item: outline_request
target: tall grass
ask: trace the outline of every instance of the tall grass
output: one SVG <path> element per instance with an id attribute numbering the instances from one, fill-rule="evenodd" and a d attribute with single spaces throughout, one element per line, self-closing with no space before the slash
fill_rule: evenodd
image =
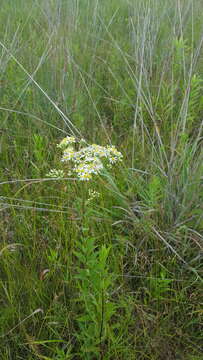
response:
<path id="1" fill-rule="evenodd" d="M 201 306 L 202 302 L 202 234 L 203 226 L 202 207 L 203 193 L 202 186 L 203 160 L 202 141 L 203 85 L 202 48 L 203 44 L 202 5 L 201 0 L 171 1 L 147 0 L 89 1 L 31 0 L 2 0 L 0 7 L 0 95 L 1 99 L 0 148 L 1 165 L 0 172 L 0 264 L 0 356 L 1 360 L 28 359 L 81 359 L 202 360 Z M 115 144 L 124 157 L 123 162 L 113 171 L 84 184 L 73 179 L 57 180 L 45 178 L 51 168 L 58 168 L 60 161 L 60 154 L 55 145 L 66 135 L 82 136 L 89 143 L 97 143 L 102 145 Z M 97 191 L 101 196 L 89 201 L 89 189 Z"/>

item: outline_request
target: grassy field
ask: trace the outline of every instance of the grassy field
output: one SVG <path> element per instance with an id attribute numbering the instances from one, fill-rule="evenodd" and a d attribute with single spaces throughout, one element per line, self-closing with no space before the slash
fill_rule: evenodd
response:
<path id="1" fill-rule="evenodd" d="M 202 0 L 9 0 L 1 0 L 0 7 L 0 243 L 0 360 L 69 360 L 203 360 L 202 340 L 203 270 L 202 264 L 203 244 L 203 32 Z M 114 145 L 123 155 L 122 162 L 87 181 L 80 181 L 65 173 L 65 179 L 52 179 L 45 176 L 52 169 L 66 170 L 57 144 L 66 136 L 74 136 L 91 144 L 95 143 L 102 146 Z"/>

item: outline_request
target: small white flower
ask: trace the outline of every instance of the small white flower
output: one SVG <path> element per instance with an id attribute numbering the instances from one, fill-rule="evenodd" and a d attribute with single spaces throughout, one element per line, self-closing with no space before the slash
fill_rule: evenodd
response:
<path id="1" fill-rule="evenodd" d="M 75 151 L 73 147 L 69 147 L 65 149 L 63 155 L 62 159 L 60 160 L 63 162 L 71 160 L 73 160 L 75 155 Z"/>
<path id="2" fill-rule="evenodd" d="M 64 177 L 64 173 L 63 170 L 52 169 L 48 174 L 46 174 L 47 177 L 54 178 L 62 178 Z"/>
<path id="3" fill-rule="evenodd" d="M 100 193 L 94 190 L 90 189 L 89 188 L 88 195 L 89 193 L 89 198 L 87 199 L 86 204 L 87 204 L 95 199 L 99 198 L 101 195 Z"/>
<path id="4" fill-rule="evenodd" d="M 68 136 L 63 139 L 62 140 L 57 146 L 58 147 L 62 149 L 66 148 L 67 146 L 76 142 L 76 138 L 72 136 Z"/>
<path id="5" fill-rule="evenodd" d="M 86 181 L 88 181 L 92 179 L 92 175 L 86 172 L 82 173 L 80 173 L 78 174 L 79 180 Z"/>

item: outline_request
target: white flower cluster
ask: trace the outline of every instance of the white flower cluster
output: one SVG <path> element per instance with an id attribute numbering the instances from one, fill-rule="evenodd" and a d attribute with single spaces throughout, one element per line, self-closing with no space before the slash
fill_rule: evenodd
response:
<path id="1" fill-rule="evenodd" d="M 96 199 L 98 199 L 101 195 L 100 193 L 94 190 L 90 189 L 89 188 L 88 195 L 89 193 L 89 198 L 87 199 L 86 204 L 87 204 L 95 200 Z"/>
<path id="2" fill-rule="evenodd" d="M 68 136 L 63 139 L 62 140 L 57 146 L 58 147 L 62 149 L 68 148 L 67 147 L 67 146 L 76 142 L 76 141 L 75 137 L 69 136 Z"/>
<path id="3" fill-rule="evenodd" d="M 63 170 L 52 169 L 48 174 L 46 174 L 47 177 L 56 178 L 63 178 L 65 174 L 64 174 Z"/>
<path id="4" fill-rule="evenodd" d="M 87 181 L 92 179 L 92 176 L 100 174 L 105 165 L 110 167 L 118 162 L 122 160 L 122 154 L 113 146 L 108 146 L 106 147 L 94 144 L 88 146 L 84 146 L 86 142 L 84 139 L 78 140 L 74 137 L 70 136 L 66 136 L 57 146 L 63 150 L 63 153 L 61 161 L 65 163 L 69 162 L 69 170 L 73 171 L 77 176 L 79 180 Z M 51 171 L 55 174 L 56 169 Z"/>

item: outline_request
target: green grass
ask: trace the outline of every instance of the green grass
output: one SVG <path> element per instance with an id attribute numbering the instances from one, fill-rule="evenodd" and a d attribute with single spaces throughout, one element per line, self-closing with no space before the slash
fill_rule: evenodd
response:
<path id="1" fill-rule="evenodd" d="M 203 121 L 203 53 L 202 0 L 171 1 L 149 0 L 91 0 L 46 0 L 42 1 L 2 0 L 0 7 L 0 164 L 0 360 L 66 359 L 145 360 L 202 360 L 202 308 L 203 182 Z M 123 162 L 110 172 L 87 183 L 70 180 L 49 180 L 45 175 L 53 168 L 61 168 L 59 149 L 55 146 L 66 134 L 85 138 L 88 143 L 95 143 L 105 146 L 112 142 L 124 155 Z M 101 196 L 87 203 L 89 189 L 99 192 Z"/>

